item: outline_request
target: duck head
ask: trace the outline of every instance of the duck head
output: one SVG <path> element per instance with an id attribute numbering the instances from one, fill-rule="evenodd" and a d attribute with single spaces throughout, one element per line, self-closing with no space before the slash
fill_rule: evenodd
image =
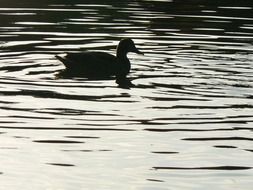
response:
<path id="1" fill-rule="evenodd" d="M 130 52 L 131 52 L 139 54 L 144 54 L 138 50 L 135 45 L 132 39 L 128 38 L 124 39 L 122 39 L 119 43 L 117 47 L 117 57 L 125 57 L 129 51 Z"/>

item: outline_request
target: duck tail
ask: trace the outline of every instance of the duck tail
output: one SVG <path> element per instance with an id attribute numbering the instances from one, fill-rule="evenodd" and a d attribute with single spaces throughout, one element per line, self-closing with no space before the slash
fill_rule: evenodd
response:
<path id="1" fill-rule="evenodd" d="M 67 60 L 65 56 L 55 55 L 56 58 L 64 64 L 66 68 L 68 68 L 70 64 L 70 61 L 68 59 Z"/>
<path id="2" fill-rule="evenodd" d="M 59 55 L 55 55 L 56 58 L 62 62 L 66 60 L 65 59 Z"/>

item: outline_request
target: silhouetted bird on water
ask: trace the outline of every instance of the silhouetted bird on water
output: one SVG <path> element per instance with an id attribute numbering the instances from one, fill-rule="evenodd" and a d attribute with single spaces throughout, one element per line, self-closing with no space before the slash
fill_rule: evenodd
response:
<path id="1" fill-rule="evenodd" d="M 91 79 L 106 79 L 116 75 L 116 83 L 121 87 L 129 87 L 134 85 L 126 77 L 130 70 L 131 66 L 129 59 L 127 57 L 127 52 L 133 52 L 138 54 L 142 54 L 135 46 L 134 42 L 128 38 L 120 41 L 117 48 L 116 56 L 103 52 L 88 52 L 90 51 L 79 53 L 68 53 L 63 56 L 57 55 L 56 58 L 58 59 L 65 65 L 66 69 L 60 73 L 61 76 L 66 77 L 83 77 Z"/>

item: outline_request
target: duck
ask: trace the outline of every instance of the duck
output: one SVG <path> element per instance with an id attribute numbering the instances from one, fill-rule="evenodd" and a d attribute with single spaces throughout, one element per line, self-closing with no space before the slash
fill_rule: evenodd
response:
<path id="1" fill-rule="evenodd" d="M 65 68 L 60 74 L 61 76 L 70 77 L 82 77 L 90 79 L 106 79 L 116 77 L 116 83 L 120 86 L 128 86 L 132 85 L 131 81 L 126 77 L 129 73 L 131 68 L 131 64 L 127 56 L 128 53 L 131 52 L 138 54 L 144 54 L 139 50 L 137 49 L 133 40 L 129 38 L 121 39 L 117 46 L 116 51 L 116 56 L 105 52 L 92 51 L 88 51 L 75 53 L 66 53 L 63 55 L 56 55 L 55 57 L 64 64 Z"/>

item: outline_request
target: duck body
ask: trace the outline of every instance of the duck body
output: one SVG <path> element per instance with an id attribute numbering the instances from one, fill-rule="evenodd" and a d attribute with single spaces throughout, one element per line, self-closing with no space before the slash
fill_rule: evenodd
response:
<path id="1" fill-rule="evenodd" d="M 58 56 L 55 56 L 65 65 L 66 69 L 63 72 L 69 76 L 84 77 L 93 79 L 95 78 L 100 79 L 107 78 L 112 76 L 116 76 L 116 75 L 119 71 L 119 66 L 117 57 L 113 55 L 103 52 L 90 52 L 86 51 L 88 52 L 76 53 L 68 53 L 62 57 Z"/>
<path id="2" fill-rule="evenodd" d="M 140 54 L 142 53 L 135 47 L 134 42 L 130 39 L 124 39 L 119 42 L 117 49 L 116 56 L 105 52 L 95 52 L 97 51 L 91 52 L 89 51 L 77 53 L 67 53 L 63 56 L 57 55 L 56 58 L 60 60 L 65 66 L 65 70 L 63 70 L 61 74 L 64 76 L 75 77 L 83 77 L 91 79 L 103 79 L 107 78 L 116 77 L 118 83 L 125 80 L 128 73 L 130 72 L 131 66 L 129 59 L 127 57 L 127 52 L 134 52 Z"/>

